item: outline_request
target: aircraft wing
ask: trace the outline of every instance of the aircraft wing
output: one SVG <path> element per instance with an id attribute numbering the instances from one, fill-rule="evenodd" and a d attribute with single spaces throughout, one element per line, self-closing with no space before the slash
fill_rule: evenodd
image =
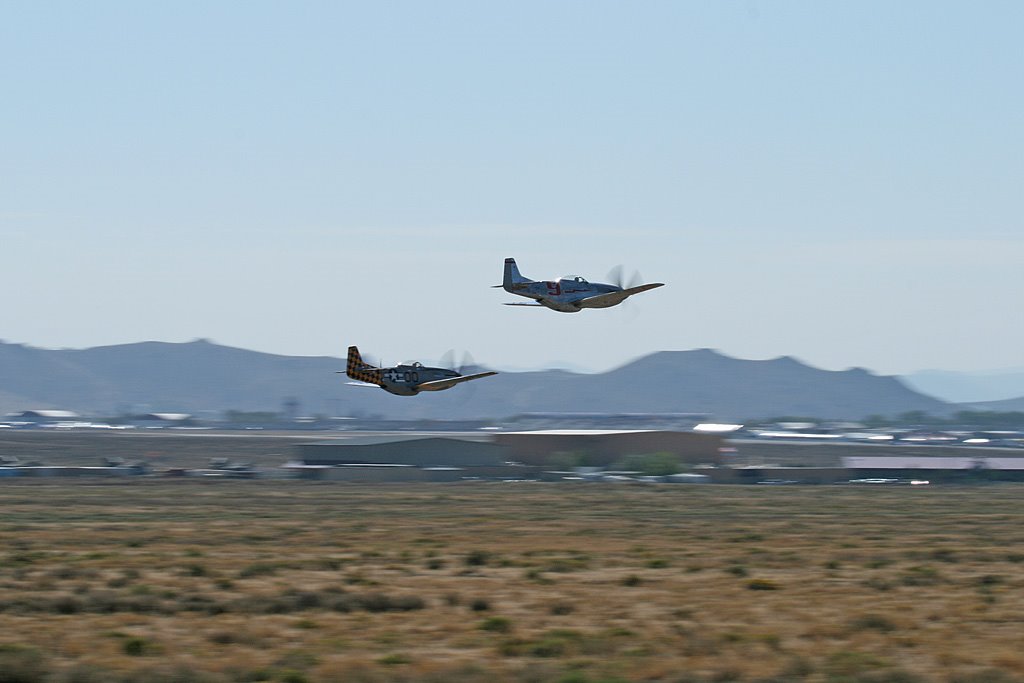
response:
<path id="1" fill-rule="evenodd" d="M 663 286 L 664 283 L 651 283 L 625 289 L 620 291 L 607 293 L 585 298 L 575 302 L 580 308 L 599 308 L 611 306 L 620 303 L 630 296 L 659 287 Z"/>
<path id="2" fill-rule="evenodd" d="M 509 302 L 504 304 L 505 305 L 513 306 L 536 307 L 545 307 L 541 304 L 537 303 L 513 302 Z"/>
<path id="3" fill-rule="evenodd" d="M 420 384 L 415 387 L 420 391 L 435 391 L 447 389 L 460 383 L 497 374 L 494 370 L 486 372 L 479 373 L 451 378 L 426 382 Z"/>

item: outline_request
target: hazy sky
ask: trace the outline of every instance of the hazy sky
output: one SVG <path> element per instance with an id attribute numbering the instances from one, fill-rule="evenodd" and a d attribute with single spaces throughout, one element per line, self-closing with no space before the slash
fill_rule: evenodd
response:
<path id="1" fill-rule="evenodd" d="M 909 1 L 479 2 L 64 2 L 0 0 L 0 338 L 51 348 L 210 338 L 219 343 L 282 354 L 341 356 L 352 342 L 386 361 L 437 359 L 447 348 L 470 349 L 478 361 L 500 367 L 537 368 L 562 363 L 600 371 L 653 351 L 710 347 L 743 359 L 790 355 L 827 370 L 861 366 L 886 374 L 933 368 L 967 370 L 1022 366 L 1024 257 L 1024 3 Z M 496 288 L 506 256 L 515 256 L 524 274 L 539 279 L 572 273 L 601 281 L 617 263 L 667 285 L 616 308 L 575 314 L 501 306 L 514 297 Z"/>

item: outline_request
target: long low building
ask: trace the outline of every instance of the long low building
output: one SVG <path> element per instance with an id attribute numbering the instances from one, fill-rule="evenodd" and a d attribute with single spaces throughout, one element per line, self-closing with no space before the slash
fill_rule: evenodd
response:
<path id="1" fill-rule="evenodd" d="M 842 458 L 843 466 L 857 477 L 878 478 L 913 478 L 947 482 L 990 481 L 1024 481 L 1024 456 L 1006 453 L 1006 449 L 977 449 L 976 453 L 969 456 L 959 455 L 929 456 L 851 456 Z"/>
<path id="2" fill-rule="evenodd" d="M 455 481 L 472 478 L 501 479 L 533 478 L 539 474 L 539 469 L 509 464 L 508 448 L 495 443 L 490 435 L 467 434 L 463 435 L 393 434 L 378 436 L 361 436 L 297 445 L 299 460 L 287 467 L 302 477 L 356 482 L 385 481 Z"/>
<path id="3" fill-rule="evenodd" d="M 547 465 L 555 454 L 568 454 L 576 456 L 586 465 L 606 467 L 630 455 L 646 455 L 658 453 L 669 453 L 679 458 L 680 462 L 689 465 L 720 465 L 722 460 L 723 439 L 720 435 L 678 431 L 642 430 L 545 430 L 521 432 L 503 432 L 494 434 L 495 442 L 507 447 L 510 459 L 529 465 Z"/>
<path id="4" fill-rule="evenodd" d="M 127 466 L 57 466 L 31 465 L 18 467 L 6 466 L 0 466 L 0 478 L 19 477 L 124 477 L 141 475 L 147 472 L 142 468 Z"/>
<path id="5" fill-rule="evenodd" d="M 309 466 L 348 466 L 360 464 L 413 466 L 422 468 L 435 467 L 503 466 L 510 458 L 505 447 L 497 444 L 488 436 L 441 436 L 418 434 L 404 435 L 386 435 L 374 437 L 363 436 L 297 445 L 299 459 L 302 464 Z"/>
<path id="6" fill-rule="evenodd" d="M 579 464 L 606 467 L 630 455 L 669 453 L 685 464 L 719 464 L 722 439 L 716 435 L 663 431 L 614 431 L 578 430 L 479 434 L 392 434 L 376 436 L 359 436 L 297 445 L 298 459 L 289 467 L 306 477 L 352 480 L 429 480 L 469 478 L 530 478 L 559 461 L 559 457 L 568 454 Z"/>
<path id="7" fill-rule="evenodd" d="M 961 456 L 919 456 L 905 457 L 897 455 L 888 455 L 884 456 L 850 456 L 842 458 L 843 468 L 859 470 L 881 469 L 932 470 L 1024 470 L 1024 457 L 1007 457 L 979 455 L 969 457 Z"/>

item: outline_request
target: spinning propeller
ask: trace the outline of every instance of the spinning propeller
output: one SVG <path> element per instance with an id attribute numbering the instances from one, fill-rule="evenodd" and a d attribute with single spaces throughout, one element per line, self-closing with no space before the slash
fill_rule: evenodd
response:
<path id="1" fill-rule="evenodd" d="M 624 267 L 620 264 L 615 266 L 609 271 L 608 276 L 609 282 L 622 289 L 627 289 L 638 286 L 642 283 L 643 279 L 639 271 L 635 269 L 627 282 L 624 277 Z"/>
<path id="2" fill-rule="evenodd" d="M 448 349 L 442 356 L 438 363 L 439 367 L 451 369 L 461 375 L 470 374 L 479 370 L 472 355 L 467 351 L 462 352 L 461 362 L 456 363 L 456 353 L 454 349 Z"/>

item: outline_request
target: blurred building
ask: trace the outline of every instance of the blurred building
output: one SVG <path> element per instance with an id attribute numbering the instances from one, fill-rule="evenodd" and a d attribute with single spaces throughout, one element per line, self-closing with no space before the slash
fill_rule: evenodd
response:
<path id="1" fill-rule="evenodd" d="M 17 422 L 41 425 L 54 424 L 78 421 L 82 419 L 78 413 L 66 410 L 36 409 L 10 413 L 7 414 L 4 419 L 9 422 Z"/>
<path id="2" fill-rule="evenodd" d="M 718 464 L 720 460 L 721 436 L 685 432 L 632 431 L 560 431 L 445 435 L 390 435 L 375 437 L 358 437 L 297 445 L 298 460 L 286 466 L 301 476 L 312 478 L 370 481 L 453 480 L 471 478 L 506 479 L 534 478 L 557 463 L 560 457 L 565 455 L 591 466 L 606 467 L 630 455 L 669 453 L 685 464 Z"/>
<path id="3" fill-rule="evenodd" d="M 723 438 L 716 434 L 705 434 L 683 431 L 634 430 L 545 430 L 538 431 L 494 433 L 495 442 L 507 447 L 510 459 L 529 465 L 548 465 L 556 454 L 572 455 L 588 466 L 607 467 L 627 456 L 668 453 L 678 457 L 681 463 L 689 465 L 720 465 L 722 460 Z"/>
<path id="4" fill-rule="evenodd" d="M 507 479 L 531 478 L 537 476 L 539 469 L 509 464 L 507 447 L 494 443 L 490 435 L 456 435 L 434 436 L 409 434 L 372 437 L 359 437 L 297 445 L 298 459 L 285 467 L 305 478 L 357 481 L 442 481 L 472 478 Z"/>

